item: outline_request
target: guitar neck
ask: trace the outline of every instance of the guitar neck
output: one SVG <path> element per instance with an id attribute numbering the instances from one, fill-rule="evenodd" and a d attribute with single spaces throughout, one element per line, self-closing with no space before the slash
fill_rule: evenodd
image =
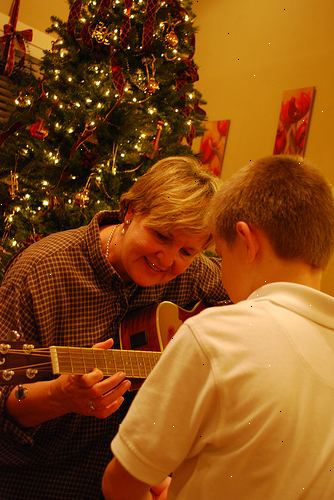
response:
<path id="1" fill-rule="evenodd" d="M 135 350 L 131 351 L 115 350 L 106 350 L 90 348 L 83 348 L 59 346 L 51 346 L 50 349 L 52 368 L 54 374 L 72 373 L 73 374 L 83 374 L 88 373 L 95 368 L 99 368 L 106 377 L 114 374 L 119 371 L 123 371 L 128 378 L 140 378 L 145 379 L 158 361 L 162 352 L 141 351 Z"/>

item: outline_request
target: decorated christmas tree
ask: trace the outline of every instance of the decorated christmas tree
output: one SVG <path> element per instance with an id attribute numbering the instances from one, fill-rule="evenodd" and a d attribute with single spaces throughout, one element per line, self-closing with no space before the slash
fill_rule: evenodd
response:
<path id="1" fill-rule="evenodd" d="M 0 126 L 0 229 L 2 237 L 0 245 L 0 276 L 9 259 L 25 246 L 52 232 L 72 228 L 87 223 L 96 211 L 107 209 L 117 209 L 121 193 L 152 164 L 160 158 L 176 154 L 191 154 L 192 139 L 201 132 L 201 123 L 205 115 L 200 94 L 193 86 L 198 77 L 197 68 L 194 61 L 195 37 L 194 17 L 191 0 L 69 0 L 69 16 L 66 22 L 56 17 L 51 17 L 52 26 L 46 30 L 54 36 L 51 50 L 45 51 L 41 63 L 41 76 L 36 78 L 30 71 L 14 61 L 10 73 L 8 69 L 10 52 L 15 42 L 15 27 L 2 38 L 3 46 L 0 73 L 8 79 L 14 93 L 15 107 L 7 122 Z"/>

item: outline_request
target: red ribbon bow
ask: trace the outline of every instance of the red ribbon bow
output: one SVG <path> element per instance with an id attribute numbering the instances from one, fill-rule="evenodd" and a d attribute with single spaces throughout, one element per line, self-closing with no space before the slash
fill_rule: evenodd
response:
<path id="1" fill-rule="evenodd" d="M 26 54 L 26 50 L 25 41 L 31 42 L 33 37 L 33 31 L 29 29 L 21 31 L 16 31 L 18 15 L 20 0 L 14 0 L 11 8 L 10 15 L 9 23 L 4 26 L 4 35 L 0 39 L 0 43 L 4 44 L 5 48 L 3 54 L 3 60 L 6 62 L 3 74 L 9 76 L 12 72 L 14 65 L 15 56 L 14 58 L 15 42 L 16 42 L 23 53 L 20 64 L 23 64 Z"/>

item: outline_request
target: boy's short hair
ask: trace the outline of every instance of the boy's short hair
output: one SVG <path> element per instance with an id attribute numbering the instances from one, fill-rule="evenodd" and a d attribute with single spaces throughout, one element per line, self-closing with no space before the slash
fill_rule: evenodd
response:
<path id="1" fill-rule="evenodd" d="M 181 229 L 195 234 L 208 233 L 208 243 L 211 238 L 209 226 L 209 212 L 208 208 L 212 198 L 218 188 L 218 180 L 204 169 L 203 165 L 193 156 L 171 156 L 163 159 L 154 164 L 149 170 L 136 181 L 128 191 L 121 196 L 121 217 L 123 218 L 129 205 L 133 208 L 136 214 L 147 216 L 146 226 L 168 232 L 177 229 Z"/>
<path id="2" fill-rule="evenodd" d="M 318 170 L 301 158 L 283 155 L 276 155 L 263 158 L 252 162 L 243 168 L 224 183 L 215 197 L 213 202 L 214 232 L 228 243 L 233 243 L 236 236 L 236 222 L 244 221 L 264 231 L 277 255 L 282 258 L 291 259 L 299 259 L 317 268 L 325 268 L 334 249 L 334 205 L 333 192 L 331 187 Z"/>

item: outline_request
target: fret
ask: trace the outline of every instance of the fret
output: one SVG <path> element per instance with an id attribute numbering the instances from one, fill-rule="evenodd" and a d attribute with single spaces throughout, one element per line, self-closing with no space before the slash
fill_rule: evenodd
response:
<path id="1" fill-rule="evenodd" d="M 56 346 L 51 346 L 50 351 L 54 373 L 66 373 L 81 374 L 88 373 L 96 367 L 103 372 L 105 376 L 114 374 L 119 371 L 124 371 L 127 377 L 132 378 L 146 378 L 149 373 L 155 365 L 160 357 L 161 352 L 142 351 L 104 350 L 96 349 Z"/>

